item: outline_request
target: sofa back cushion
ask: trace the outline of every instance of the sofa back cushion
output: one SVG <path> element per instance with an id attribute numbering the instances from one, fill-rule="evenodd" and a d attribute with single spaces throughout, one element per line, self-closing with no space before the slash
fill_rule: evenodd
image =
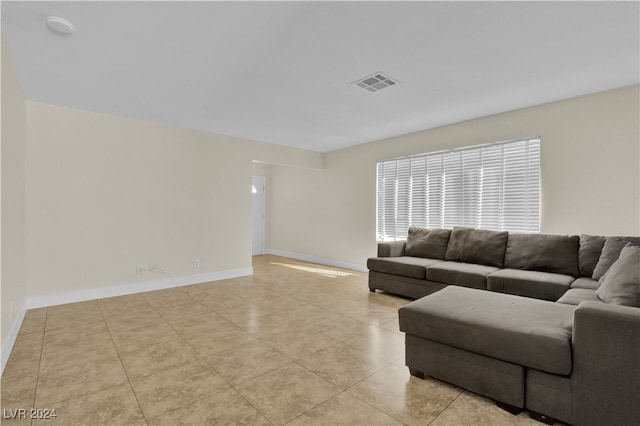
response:
<path id="1" fill-rule="evenodd" d="M 408 235 L 405 248 L 405 254 L 408 256 L 437 259 L 444 259 L 450 236 L 451 230 L 447 229 L 430 229 L 419 227 L 410 227 L 408 231 Z"/>
<path id="2" fill-rule="evenodd" d="M 640 246 L 629 243 L 622 249 L 619 257 L 605 274 L 602 278 L 601 286 L 596 290 L 596 296 L 600 299 L 607 303 L 633 307 L 640 307 Z"/>
<path id="3" fill-rule="evenodd" d="M 640 245 L 640 237 L 621 237 L 617 236 L 607 238 L 605 242 L 598 262 L 593 271 L 592 278 L 596 280 L 599 280 L 619 257 L 622 249 L 630 242 L 637 245 Z"/>
<path id="4" fill-rule="evenodd" d="M 580 235 L 580 244 L 578 256 L 579 268 L 580 276 L 585 277 L 591 277 L 600 257 L 606 238 L 603 236 L 595 236 L 582 234 L 584 235 Z"/>
<path id="5" fill-rule="evenodd" d="M 496 231 L 459 227 L 453 227 L 445 255 L 445 260 L 482 264 L 502 268 L 504 265 L 504 258 L 508 232 L 504 231 Z"/>
<path id="6" fill-rule="evenodd" d="M 505 256 L 505 268 L 533 270 L 563 274 L 577 277 L 579 273 L 578 261 L 579 239 L 578 235 L 518 234 L 509 234 Z"/>

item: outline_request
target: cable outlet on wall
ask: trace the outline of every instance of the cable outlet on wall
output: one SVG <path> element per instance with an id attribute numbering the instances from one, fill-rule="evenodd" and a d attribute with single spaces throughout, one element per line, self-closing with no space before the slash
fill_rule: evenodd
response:
<path id="1" fill-rule="evenodd" d="M 139 274 L 146 274 L 148 270 L 147 265 L 138 265 L 136 268 L 136 273 Z"/>
<path id="2" fill-rule="evenodd" d="M 199 268 L 200 266 L 200 259 L 196 259 L 198 258 L 194 259 L 193 264 L 194 268 Z"/>

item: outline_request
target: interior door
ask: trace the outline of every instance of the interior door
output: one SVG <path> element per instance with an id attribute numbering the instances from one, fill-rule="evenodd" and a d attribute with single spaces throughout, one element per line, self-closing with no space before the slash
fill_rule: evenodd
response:
<path id="1" fill-rule="evenodd" d="M 265 242 L 265 176 L 253 176 L 252 179 L 252 232 L 252 256 L 264 254 Z"/>

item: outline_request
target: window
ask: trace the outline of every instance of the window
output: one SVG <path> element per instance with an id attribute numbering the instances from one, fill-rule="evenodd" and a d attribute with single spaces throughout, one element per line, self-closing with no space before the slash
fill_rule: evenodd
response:
<path id="1" fill-rule="evenodd" d="M 506 142 L 432 153 L 377 163 L 377 241 L 405 240 L 409 226 L 422 226 L 432 228 L 450 228 L 460 226 L 525 233 L 540 232 L 540 138 Z"/>

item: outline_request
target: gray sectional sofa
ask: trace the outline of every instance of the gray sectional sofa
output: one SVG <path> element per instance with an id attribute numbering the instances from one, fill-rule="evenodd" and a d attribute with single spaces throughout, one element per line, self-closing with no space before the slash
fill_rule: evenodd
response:
<path id="1" fill-rule="evenodd" d="M 414 377 L 429 375 L 494 399 L 499 405 L 513 412 L 527 409 L 532 417 L 551 424 L 555 419 L 574 425 L 640 425 L 640 254 L 640 237 L 567 236 L 539 234 L 516 234 L 468 228 L 440 229 L 411 228 L 406 242 L 379 243 L 378 257 L 368 259 L 370 291 L 383 290 L 417 299 L 399 310 L 400 329 L 406 333 L 406 363 Z"/>

